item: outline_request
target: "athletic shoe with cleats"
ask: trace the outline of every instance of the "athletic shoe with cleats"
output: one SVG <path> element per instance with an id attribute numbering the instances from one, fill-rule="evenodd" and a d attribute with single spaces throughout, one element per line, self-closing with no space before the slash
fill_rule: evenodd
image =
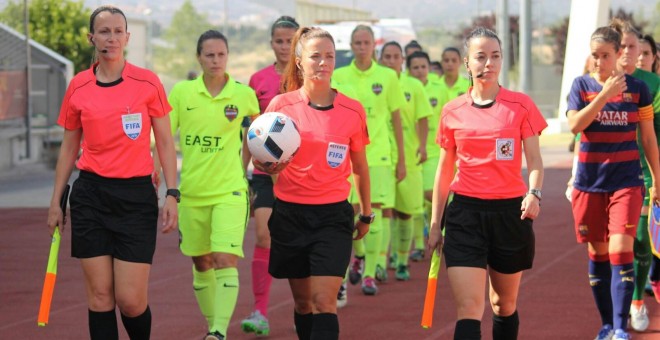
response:
<path id="1" fill-rule="evenodd" d="M 396 253 L 392 253 L 389 258 L 388 269 L 393 270 L 395 270 L 397 266 L 396 265 L 397 259 L 397 255 Z"/>
<path id="2" fill-rule="evenodd" d="M 363 294 L 372 296 L 377 294 L 378 290 L 378 288 L 374 279 L 370 277 L 365 277 L 362 281 L 362 290 Z"/>
<path id="3" fill-rule="evenodd" d="M 349 273 L 349 279 L 350 283 L 354 285 L 360 282 L 362 276 L 364 265 L 364 257 L 361 257 L 355 256 L 350 266 Z"/>
<path id="4" fill-rule="evenodd" d="M 655 299 L 659 304 L 660 302 L 660 281 L 650 281 L 651 288 L 654 294 Z"/>
<path id="5" fill-rule="evenodd" d="M 632 328 L 636 331 L 641 332 L 645 331 L 649 325 L 649 319 L 647 309 L 643 303 L 639 308 L 634 305 L 631 305 L 630 312 L 630 324 Z"/>
<path id="6" fill-rule="evenodd" d="M 219 331 L 215 331 L 213 332 L 209 332 L 204 338 L 204 340 L 224 340 L 225 338 L 224 334 L 223 336 Z"/>
<path id="7" fill-rule="evenodd" d="M 399 265 L 396 271 L 395 276 L 398 281 L 406 281 L 410 279 L 410 275 L 409 271 L 408 266 L 404 265 Z"/>
<path id="8" fill-rule="evenodd" d="M 257 310 L 252 313 L 245 319 L 241 321 L 241 329 L 246 333 L 254 333 L 258 336 L 269 336 L 269 323 L 266 317 L 264 316 Z"/>
<path id="9" fill-rule="evenodd" d="M 423 249 L 416 249 L 412 251 L 409 257 L 411 261 L 417 262 L 422 261 L 424 258 L 425 254 Z"/>
<path id="10" fill-rule="evenodd" d="M 614 335 L 614 331 L 612 327 L 612 325 L 606 324 L 600 330 L 595 340 L 611 340 L 613 335 Z"/>
<path id="11" fill-rule="evenodd" d="M 344 281 L 341 285 L 337 295 L 337 308 L 342 308 L 346 306 L 347 304 L 347 287 L 345 282 Z"/>
<path id="12" fill-rule="evenodd" d="M 617 329 L 614 333 L 612 340 L 629 340 L 633 338 L 624 330 L 622 329 Z"/>
<path id="13" fill-rule="evenodd" d="M 387 270 L 380 265 L 377 265 L 376 268 L 375 279 L 379 282 L 383 283 L 387 282 L 388 278 L 388 275 Z"/>

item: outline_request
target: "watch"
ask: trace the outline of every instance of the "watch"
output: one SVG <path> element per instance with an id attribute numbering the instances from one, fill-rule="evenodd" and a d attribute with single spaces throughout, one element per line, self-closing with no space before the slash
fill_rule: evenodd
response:
<path id="1" fill-rule="evenodd" d="M 364 215 L 360 214 L 358 216 L 359 221 L 366 224 L 370 224 L 374 221 L 375 217 L 375 213 L 372 212 L 372 213 L 368 215 Z"/>
<path id="2" fill-rule="evenodd" d="M 175 199 L 178 204 L 179 204 L 181 195 L 179 190 L 177 189 L 168 189 L 166 192 L 166 197 L 169 196 L 173 196 Z"/>
<path id="3" fill-rule="evenodd" d="M 540 189 L 530 189 L 528 192 L 528 194 L 534 195 L 540 201 L 542 198 L 542 193 Z"/>

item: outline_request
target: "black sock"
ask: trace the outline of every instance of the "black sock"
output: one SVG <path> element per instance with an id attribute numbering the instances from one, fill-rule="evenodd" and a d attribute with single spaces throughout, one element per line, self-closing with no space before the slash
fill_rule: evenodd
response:
<path id="1" fill-rule="evenodd" d="M 310 340 L 311 336 L 313 320 L 313 313 L 304 314 L 300 314 L 294 311 L 294 323 L 296 327 L 296 331 L 299 340 Z"/>
<path id="2" fill-rule="evenodd" d="M 504 316 L 493 315 L 493 327 L 492 331 L 494 340 L 516 340 L 518 335 L 519 323 L 519 318 L 516 310 L 512 315 L 504 317 Z"/>
<path id="3" fill-rule="evenodd" d="M 337 340 L 339 333 L 339 325 L 337 315 L 338 314 L 326 313 L 313 314 L 313 319 L 311 337 L 312 340 Z"/>
<path id="4" fill-rule="evenodd" d="M 468 319 L 461 319 L 456 322 L 454 337 L 454 340 L 481 340 L 481 332 L 480 328 L 481 322 L 480 320 Z"/>
<path id="5" fill-rule="evenodd" d="M 146 310 L 141 314 L 135 317 L 128 317 L 121 313 L 121 318 L 124 326 L 131 340 L 149 340 L 150 336 L 151 326 L 151 314 L 149 306 L 147 304 Z"/>
<path id="6" fill-rule="evenodd" d="M 91 340 L 118 340 L 118 330 L 115 310 L 103 312 L 97 312 L 88 310 L 88 323 Z"/>

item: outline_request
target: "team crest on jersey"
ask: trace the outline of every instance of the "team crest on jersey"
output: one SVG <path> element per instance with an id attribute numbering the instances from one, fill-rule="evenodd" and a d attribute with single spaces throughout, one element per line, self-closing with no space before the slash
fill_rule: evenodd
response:
<path id="1" fill-rule="evenodd" d="M 580 235 L 584 236 L 588 235 L 589 231 L 589 230 L 587 225 L 579 225 L 578 227 L 578 231 Z"/>
<path id="2" fill-rule="evenodd" d="M 626 92 L 622 93 L 622 98 L 624 102 L 633 102 L 633 98 L 631 93 L 624 93 Z"/>
<path id="3" fill-rule="evenodd" d="M 404 96 L 405 96 L 407 102 L 409 102 L 411 98 L 411 93 L 407 92 L 404 92 Z"/>
<path id="4" fill-rule="evenodd" d="M 496 141 L 496 160 L 513 160 L 514 156 L 514 138 L 498 138 Z"/>
<path id="5" fill-rule="evenodd" d="M 430 97 L 430 102 L 431 106 L 435 108 L 438 104 L 438 99 L 434 97 L 432 97 L 431 99 Z"/>
<path id="6" fill-rule="evenodd" d="M 136 140 L 139 136 L 141 132 L 142 126 L 142 122 L 141 113 L 130 113 L 122 115 L 122 124 L 123 130 L 128 137 L 133 140 Z"/>
<path id="7" fill-rule="evenodd" d="M 236 105 L 229 104 L 225 106 L 224 111 L 225 115 L 230 122 L 234 120 L 237 117 L 238 113 L 238 107 L 234 106 Z"/>
<path id="8" fill-rule="evenodd" d="M 375 82 L 372 86 L 372 91 L 377 95 L 378 95 L 383 92 L 383 88 L 382 84 L 376 83 Z"/>
<path id="9" fill-rule="evenodd" d="M 339 144 L 330 142 L 327 149 L 326 158 L 328 165 L 332 168 L 336 168 L 342 164 L 346 158 L 348 153 L 348 145 L 344 144 Z"/>

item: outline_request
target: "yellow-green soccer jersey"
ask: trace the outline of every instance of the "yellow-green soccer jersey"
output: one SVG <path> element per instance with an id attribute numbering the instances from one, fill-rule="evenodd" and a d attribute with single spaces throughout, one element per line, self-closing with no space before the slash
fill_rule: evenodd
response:
<path id="1" fill-rule="evenodd" d="M 431 114 L 428 118 L 428 123 L 427 152 L 427 158 L 437 158 L 440 154 L 440 147 L 435 141 L 436 137 L 443 104 L 447 102 L 445 92 L 443 92 L 443 87 L 439 79 L 433 80 L 429 78 L 424 88 L 432 110 Z"/>
<path id="2" fill-rule="evenodd" d="M 358 70 L 354 61 L 349 65 L 337 69 L 333 75 L 333 79 L 339 84 L 351 84 L 360 102 L 363 106 L 367 115 L 367 126 L 371 143 L 366 147 L 368 166 L 389 166 L 393 164 L 390 156 L 392 147 L 390 143 L 388 125 L 391 125 L 391 113 L 401 108 L 405 101 L 400 87 L 399 80 L 395 71 L 372 62 L 371 67 L 365 71 Z"/>
<path id="3" fill-rule="evenodd" d="M 432 109 L 423 84 L 418 79 L 405 75 L 401 75 L 400 80 L 401 87 L 406 101 L 400 110 L 401 114 L 402 127 L 404 140 L 404 151 L 406 166 L 408 168 L 421 168 L 421 164 L 417 166 L 418 160 L 417 152 L 420 144 L 417 128 L 417 123 L 420 119 L 429 117 L 432 113 Z"/>
<path id="4" fill-rule="evenodd" d="M 181 151 L 183 156 L 180 188 L 182 205 L 191 206 L 201 206 L 218 204 L 218 198 L 224 194 L 247 191 L 247 184 L 240 154 L 242 143 L 242 123 L 245 117 L 258 115 L 260 111 L 255 93 L 251 88 L 235 81 L 227 74 L 227 82 L 221 93 L 213 99 L 203 83 L 203 77 L 177 83 L 171 91 L 168 99 L 173 109 L 170 114 L 172 134 L 179 130 Z"/>

